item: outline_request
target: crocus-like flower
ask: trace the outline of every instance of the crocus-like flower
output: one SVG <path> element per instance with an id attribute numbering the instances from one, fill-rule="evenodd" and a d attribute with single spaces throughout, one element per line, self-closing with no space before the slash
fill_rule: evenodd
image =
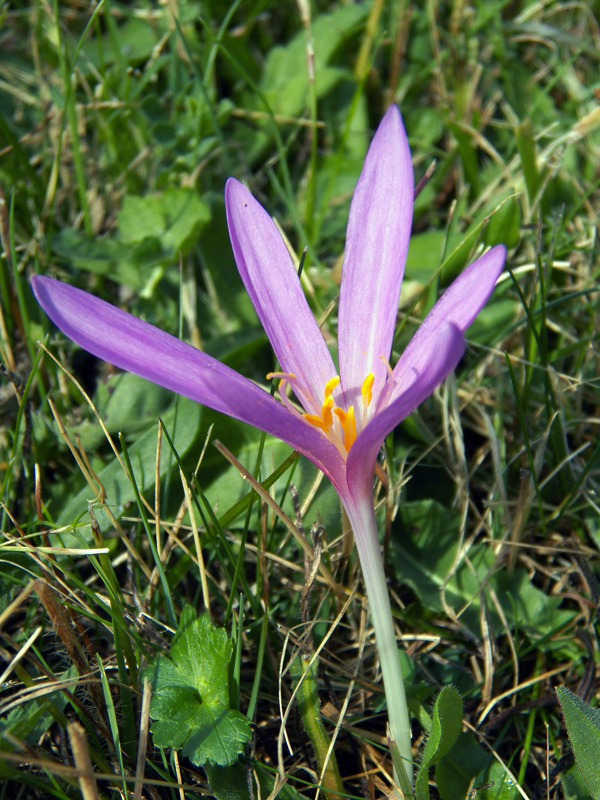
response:
<path id="1" fill-rule="evenodd" d="M 429 395 L 457 365 L 464 351 L 463 335 L 489 297 L 505 261 L 505 247 L 494 247 L 465 269 L 433 307 L 393 369 L 389 363 L 412 220 L 414 185 L 411 155 L 399 110 L 391 105 L 374 136 L 351 202 L 341 283 L 338 320 L 339 367 L 338 371 L 305 297 L 288 250 L 271 217 L 240 182 L 230 178 L 225 191 L 228 227 L 238 269 L 281 367 L 278 400 L 263 389 L 211 357 L 172 336 L 80 290 L 39 275 L 32 280 L 35 296 L 52 321 L 72 340 L 101 359 L 273 434 L 304 454 L 329 477 L 341 499 L 353 529 L 367 589 L 385 687 L 391 733 L 407 763 L 411 758 L 410 731 L 394 630 L 376 526 L 372 492 L 375 461 L 385 436 Z M 293 404 L 285 390 L 289 385 L 298 402 Z"/>

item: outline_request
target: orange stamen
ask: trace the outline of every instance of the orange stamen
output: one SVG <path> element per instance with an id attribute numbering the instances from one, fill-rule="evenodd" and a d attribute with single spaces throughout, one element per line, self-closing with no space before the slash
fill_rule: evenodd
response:
<path id="1" fill-rule="evenodd" d="M 370 372 L 366 377 L 362 385 L 362 401 L 364 410 L 368 407 L 371 402 L 372 398 L 372 391 L 374 383 L 375 377 L 373 372 Z"/>
<path id="2" fill-rule="evenodd" d="M 333 417 L 332 413 L 333 403 L 333 397 L 325 395 L 327 396 L 322 406 L 321 414 L 324 426 L 323 430 L 327 431 L 333 423 Z"/>
<path id="3" fill-rule="evenodd" d="M 324 390 L 324 395 L 326 401 L 331 395 L 336 386 L 341 382 L 339 376 L 335 376 L 335 377 L 329 380 L 326 384 Z"/>
<path id="4" fill-rule="evenodd" d="M 303 416 L 309 423 L 318 428 L 324 431 L 328 430 L 327 429 L 324 422 L 319 415 L 305 413 Z"/>
<path id="5" fill-rule="evenodd" d="M 296 378 L 296 375 L 292 373 L 275 372 L 271 372 L 266 375 L 266 379 L 269 380 L 275 378 L 279 378 L 287 380 L 294 379 Z"/>
<path id="6" fill-rule="evenodd" d="M 349 406 L 348 411 L 346 412 L 339 408 L 335 408 L 334 412 L 340 421 L 344 435 L 344 445 L 346 450 L 349 451 L 356 438 L 356 423 L 353 405 Z"/>

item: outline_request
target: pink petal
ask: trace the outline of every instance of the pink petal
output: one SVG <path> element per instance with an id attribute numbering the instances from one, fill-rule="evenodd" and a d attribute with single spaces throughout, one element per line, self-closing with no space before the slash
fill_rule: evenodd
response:
<path id="1" fill-rule="evenodd" d="M 326 382 L 336 375 L 334 365 L 320 330 L 309 307 L 287 248 L 271 217 L 240 182 L 229 178 L 225 191 L 227 217 L 232 247 L 240 274 L 278 359 L 283 372 L 295 375 L 298 380 L 290 382 L 303 407 L 311 413 L 320 414 Z"/>
<path id="2" fill-rule="evenodd" d="M 393 370 L 393 377 L 396 388 L 392 395 L 392 401 L 401 391 L 407 375 L 414 369 L 418 369 L 424 354 L 434 348 L 442 330 L 450 322 L 464 333 L 486 303 L 504 266 L 506 255 L 505 245 L 497 245 L 467 267 L 442 295 L 421 324 Z"/>
<path id="3" fill-rule="evenodd" d="M 385 381 L 394 333 L 400 292 L 412 223 L 414 180 L 410 150 L 399 109 L 393 105 L 388 109 L 372 141 L 352 200 L 347 231 L 340 297 L 338 324 L 340 375 L 346 403 L 356 405 L 359 400 L 362 383 L 370 371 L 375 375 L 373 395 L 376 399 Z"/>
<path id="4" fill-rule="evenodd" d="M 343 485 L 344 464 L 337 450 L 320 431 L 287 409 L 260 387 L 215 359 L 159 329 L 83 291 L 53 279 L 37 276 L 31 280 L 34 294 L 47 315 L 64 334 L 90 353 L 124 370 L 130 371 L 173 391 L 264 430 L 289 444 L 312 460 L 337 485 Z"/>

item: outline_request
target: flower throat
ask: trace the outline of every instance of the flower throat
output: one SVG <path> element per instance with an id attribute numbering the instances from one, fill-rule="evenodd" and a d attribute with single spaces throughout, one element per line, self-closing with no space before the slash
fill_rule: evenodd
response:
<path id="1" fill-rule="evenodd" d="M 354 405 L 351 405 L 345 410 L 335 404 L 333 392 L 340 382 L 339 376 L 335 376 L 326 383 L 324 390 L 324 400 L 322 404 L 320 414 L 306 413 L 302 415 L 307 422 L 323 431 L 344 457 L 349 450 L 357 437 L 357 423 Z M 372 392 L 375 378 L 374 373 L 370 372 L 363 381 L 361 389 L 362 399 L 362 406 L 361 421 L 372 400 Z M 285 392 L 286 384 L 296 380 L 296 375 L 289 373 L 268 373 L 267 378 L 281 378 L 279 386 L 279 393 L 284 404 L 288 405 L 289 401 Z M 336 430 L 334 415 L 339 421 L 341 431 Z"/>

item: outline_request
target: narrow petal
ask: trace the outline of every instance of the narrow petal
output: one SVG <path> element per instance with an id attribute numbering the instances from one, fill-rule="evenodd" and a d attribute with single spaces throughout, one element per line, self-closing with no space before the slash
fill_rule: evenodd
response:
<path id="1" fill-rule="evenodd" d="M 53 279 L 37 276 L 32 279 L 33 291 L 42 308 L 61 331 L 85 350 L 115 366 L 139 375 L 157 384 L 223 413 L 248 423 L 276 436 L 306 455 L 336 483 L 343 481 L 344 464 L 337 450 L 322 433 L 282 405 L 263 389 L 213 358 L 159 329 L 83 291 Z"/>
<path id="2" fill-rule="evenodd" d="M 346 404 L 356 404 L 360 397 L 362 383 L 370 371 L 375 375 L 373 394 L 376 399 L 385 381 L 396 320 L 400 292 L 412 223 L 414 180 L 410 150 L 399 109 L 394 105 L 389 108 L 373 138 L 351 203 L 343 264 L 338 323 L 340 373 Z"/>
<path id="3" fill-rule="evenodd" d="M 427 353 L 423 352 L 421 361 L 411 368 L 410 374 L 406 374 L 401 393 L 376 415 L 359 436 L 349 451 L 347 463 L 347 480 L 349 489 L 354 496 L 371 488 L 374 463 L 385 436 L 423 402 L 457 365 L 464 351 L 464 338 L 462 333 L 454 324 L 447 324 L 439 332 L 434 345 Z"/>
<path id="4" fill-rule="evenodd" d="M 234 179 L 228 179 L 225 191 L 227 217 L 232 247 L 240 274 L 281 366 L 282 371 L 296 376 L 298 381 L 290 380 L 291 385 L 305 409 L 311 413 L 319 414 L 324 397 L 324 386 L 335 374 L 335 367 L 320 330 L 307 302 L 291 258 L 284 242 L 271 217 L 242 184 Z"/>
<path id="5" fill-rule="evenodd" d="M 471 324 L 489 298 L 505 263 L 506 249 L 503 245 L 497 245 L 467 267 L 441 296 L 420 326 L 393 370 L 393 378 L 397 388 L 392 395 L 392 402 L 401 391 L 406 377 L 414 368 L 418 368 L 424 353 L 430 352 L 434 347 L 442 329 L 449 323 L 454 324 L 463 334 Z"/>

